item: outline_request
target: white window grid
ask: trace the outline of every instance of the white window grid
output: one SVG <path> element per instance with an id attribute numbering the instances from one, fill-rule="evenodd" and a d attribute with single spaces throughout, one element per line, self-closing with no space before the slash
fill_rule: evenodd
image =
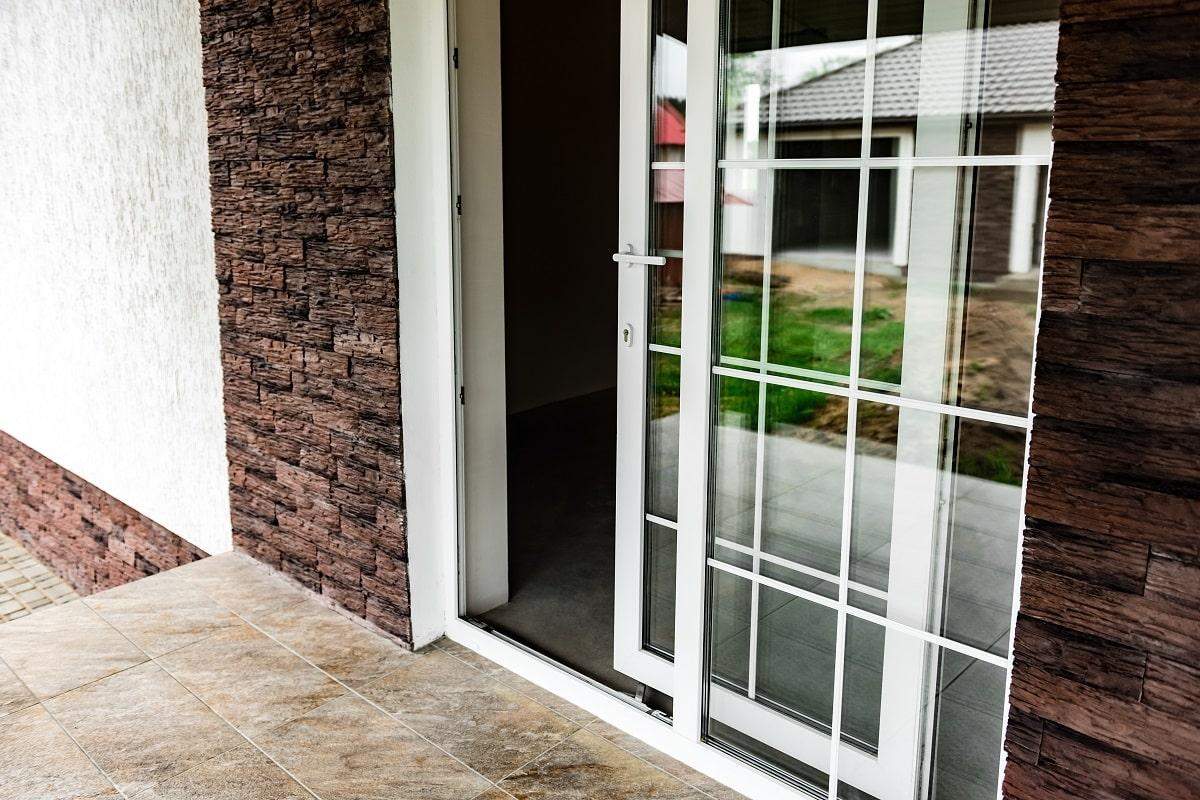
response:
<path id="1" fill-rule="evenodd" d="M 884 600 L 887 593 L 848 578 L 853 520 L 855 449 L 858 402 L 863 401 L 1006 426 L 1027 431 L 1031 428 L 1032 412 L 1016 415 L 901 396 L 896 385 L 860 377 L 863 299 L 866 262 L 867 198 L 871 170 L 884 169 L 958 168 L 1050 166 L 1050 155 L 984 155 L 879 157 L 871 155 L 878 0 L 868 0 L 861 148 L 858 158 L 717 158 L 718 171 L 733 169 L 765 170 L 765 193 L 762 317 L 759 360 L 713 355 L 712 375 L 748 380 L 760 384 L 756 435 L 753 545 L 749 547 L 712 535 L 710 520 L 708 566 L 751 582 L 749 698 L 755 697 L 759 586 L 766 586 L 836 611 L 837 617 L 832 714 L 828 768 L 828 794 L 837 796 L 839 755 L 842 745 L 842 715 L 847 617 L 855 617 L 1005 670 L 1006 683 L 1012 669 L 1011 630 L 1007 657 L 851 605 L 849 591 Z M 773 363 L 766 357 L 770 306 L 773 176 L 776 170 L 828 170 L 833 169 L 860 171 L 855 250 L 850 369 L 847 376 Z M 845 463 L 839 573 L 834 575 L 762 550 L 762 522 L 765 437 L 765 394 L 768 384 L 838 396 L 847 399 Z M 768 562 L 837 585 L 836 600 L 760 574 L 761 562 Z M 710 556 L 716 545 L 751 557 L 753 570 L 746 570 Z M 771 92 L 766 152 L 775 153 L 776 93 Z M 779 50 L 780 0 L 773 0 L 772 50 Z M 649 342 L 647 351 L 683 357 L 683 348 Z M 678 522 L 647 513 L 646 521 L 678 532 Z M 650 162 L 650 170 L 685 170 L 685 162 Z M 655 254 L 682 259 L 683 252 L 658 249 Z M 1019 570 L 1012 589 L 1015 599 Z M 1022 478 L 1022 503 L 1026 481 Z"/>

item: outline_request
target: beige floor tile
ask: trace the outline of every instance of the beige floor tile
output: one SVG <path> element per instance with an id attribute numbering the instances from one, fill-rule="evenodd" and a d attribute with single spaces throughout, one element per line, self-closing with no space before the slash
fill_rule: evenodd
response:
<path id="1" fill-rule="evenodd" d="M 603 721 L 597 720 L 587 726 L 587 729 L 602 736 L 628 752 L 675 776 L 684 782 L 717 800 L 746 800 L 744 796 L 703 774 L 670 757 L 640 740 Z"/>
<path id="2" fill-rule="evenodd" d="M 500 789 L 494 787 L 475 797 L 474 800 L 513 800 L 512 796 Z"/>
<path id="3" fill-rule="evenodd" d="M 146 663 L 50 700 L 45 705 L 123 791 L 130 795 L 183 772 L 245 741 L 236 732 L 155 664 Z"/>
<path id="4" fill-rule="evenodd" d="M 0 662 L 0 717 L 16 712 L 35 704 L 37 700 L 15 674 L 4 664 Z"/>
<path id="5" fill-rule="evenodd" d="M 347 696 L 331 702 L 305 716 L 288 722 L 255 740 L 263 749 L 324 800 L 460 800 L 473 797 L 489 787 L 484 779 L 424 741 L 410 730 L 354 696 Z"/>
<path id="6" fill-rule="evenodd" d="M 113 785 L 92 763 L 53 719 L 38 705 L 0 719 L 0 796 L 8 800 L 95 800 L 121 797 Z"/>
<path id="7" fill-rule="evenodd" d="M 40 611 L 35 614 L 0 625 L 0 656 L 39 698 L 49 698 L 145 661 L 147 656 L 94 613 L 85 603 L 75 602 Z"/>
<path id="8" fill-rule="evenodd" d="M 132 641 L 152 656 L 159 656 L 205 638 L 220 630 L 240 622 L 238 617 L 211 599 L 196 587 L 166 572 L 88 597 L 83 601 Z"/>
<path id="9" fill-rule="evenodd" d="M 443 638 L 434 644 L 434 647 L 450 654 L 581 726 L 596 719 L 592 714 L 547 690 L 519 676 L 468 648 L 449 639 Z"/>
<path id="10" fill-rule="evenodd" d="M 416 731 L 492 780 L 497 780 L 533 759 L 571 734 L 578 726 L 512 689 L 494 680 L 441 651 L 432 650 L 413 656 L 396 671 L 359 691 Z"/>
<path id="11" fill-rule="evenodd" d="M 597 734 L 584 730 L 578 733 L 514 775 L 501 782 L 500 786 L 519 800 L 550 798 L 557 800 L 643 800 L 648 797 L 663 800 L 707 800 L 706 796 L 673 777 L 628 753 Z"/>
<path id="12" fill-rule="evenodd" d="M 412 654 L 399 645 L 373 632 L 314 600 L 310 600 L 272 613 L 256 621 L 259 627 L 315 664 L 352 687 L 357 687 L 383 676 L 400 666 Z"/>
<path id="13" fill-rule="evenodd" d="M 301 715 L 346 692 L 345 688 L 262 633 L 243 623 L 157 659 L 160 664 L 219 714 L 248 736 L 263 732 L 289 719 Z"/>
<path id="14" fill-rule="evenodd" d="M 132 800 L 312 800 L 312 795 L 254 747 L 244 745 L 221 755 L 136 795 Z"/>
<path id="15" fill-rule="evenodd" d="M 239 553 L 227 553 L 193 562 L 177 569 L 174 574 L 202 590 L 223 606 L 243 617 L 252 621 L 309 598 L 306 592 L 247 556 Z"/>

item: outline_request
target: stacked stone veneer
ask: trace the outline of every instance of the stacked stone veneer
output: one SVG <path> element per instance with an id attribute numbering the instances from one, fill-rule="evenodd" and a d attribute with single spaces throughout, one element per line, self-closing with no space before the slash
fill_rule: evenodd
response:
<path id="1" fill-rule="evenodd" d="M 201 0 L 201 14 L 221 332 L 234 542 L 237 546 L 404 640 L 410 639 L 399 390 L 396 251 L 394 217 L 387 4 L 382 0 Z"/>
<path id="2" fill-rule="evenodd" d="M 1039 336 L 1020 613 L 1016 636 L 1005 794 L 1015 800 L 1162 800 L 1200 797 L 1200 299 L 1200 5 L 1192 0 L 1063 0 L 1043 305 Z"/>
<path id="3" fill-rule="evenodd" d="M 54 571 L 81 594 L 91 594 L 204 557 L 205 552 L 4 432 L 0 432 L 0 532 L 19 540 L 26 549 Z"/>

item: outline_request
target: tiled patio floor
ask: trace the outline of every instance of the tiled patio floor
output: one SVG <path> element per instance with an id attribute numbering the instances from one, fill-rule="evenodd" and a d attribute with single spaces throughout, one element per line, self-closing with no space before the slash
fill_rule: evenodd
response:
<path id="1" fill-rule="evenodd" d="M 9 800 L 111 798 L 146 800 L 278 800 L 313 797 L 334 800 L 562 798 L 728 800 L 739 796 L 475 654 L 446 640 L 415 655 L 330 609 L 243 556 L 231 554 L 211 558 L 0 626 L 0 796 Z"/>
<path id="2" fill-rule="evenodd" d="M 0 623 L 26 616 L 33 611 L 52 605 L 65 603 L 78 598 L 74 591 L 54 573 L 38 561 L 16 541 L 0 533 Z"/>

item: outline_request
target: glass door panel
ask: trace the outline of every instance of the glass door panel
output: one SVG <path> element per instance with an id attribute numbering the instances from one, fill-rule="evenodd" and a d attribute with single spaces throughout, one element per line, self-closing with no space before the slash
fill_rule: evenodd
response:
<path id="1" fill-rule="evenodd" d="M 714 227 L 707 477 L 707 528 L 702 737 L 816 797 L 892 800 L 996 798 L 999 779 L 1027 436 L 1057 32 L 1057 4 L 1010 0 L 721 0 L 713 11 L 720 16 L 716 172 L 711 205 Z M 681 503 L 695 494 L 680 486 Z"/>
<path id="2" fill-rule="evenodd" d="M 675 620 L 676 542 L 678 523 L 680 375 L 687 76 L 687 0 L 627 0 L 622 5 L 622 53 L 621 234 L 623 250 L 639 256 L 639 262 L 620 264 L 620 326 L 618 437 L 617 566 L 614 667 L 666 695 L 673 694 L 672 665 Z"/>

